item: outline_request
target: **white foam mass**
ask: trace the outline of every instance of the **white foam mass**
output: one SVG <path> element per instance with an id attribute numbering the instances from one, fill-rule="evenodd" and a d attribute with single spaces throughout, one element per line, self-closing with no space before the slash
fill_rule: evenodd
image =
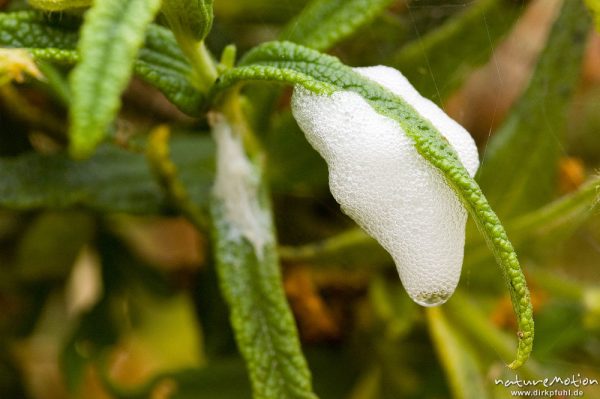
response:
<path id="1" fill-rule="evenodd" d="M 432 306 L 444 303 L 454 291 L 459 280 L 463 258 L 467 212 L 452 189 L 448 186 L 440 172 L 426 161 L 416 150 L 411 140 L 397 122 L 376 112 L 359 94 L 348 91 L 338 91 L 329 96 L 314 94 L 301 87 L 295 87 L 292 99 L 292 112 L 311 145 L 325 158 L 329 168 L 329 180 L 331 192 L 344 211 L 391 254 L 396 264 L 401 281 L 411 298 L 421 305 Z M 466 130 L 430 101 L 422 97 L 399 71 L 388 67 L 355 68 L 360 74 L 380 84 L 402 98 L 440 131 L 454 148 L 469 173 L 473 176 L 479 165 L 477 149 L 473 140 Z"/>
<path id="2" fill-rule="evenodd" d="M 261 209 L 258 198 L 259 186 L 259 178 L 246 154 L 240 137 L 234 133 L 232 127 L 223 115 L 216 113 L 210 115 L 213 134 L 217 147 L 216 177 L 212 192 L 215 197 L 222 201 L 225 218 L 228 224 L 229 240 L 237 241 L 243 237 L 252 245 L 258 257 L 262 258 L 265 246 L 270 238 L 266 235 L 269 230 L 268 223 L 268 215 Z"/>

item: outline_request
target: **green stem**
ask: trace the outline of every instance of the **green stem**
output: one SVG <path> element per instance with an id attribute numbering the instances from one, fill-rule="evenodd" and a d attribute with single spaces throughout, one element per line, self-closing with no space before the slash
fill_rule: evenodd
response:
<path id="1" fill-rule="evenodd" d="M 192 79 L 197 89 L 203 93 L 207 93 L 218 77 L 217 67 L 212 56 L 206 47 L 204 41 L 197 42 L 176 32 L 174 33 L 182 50 L 191 62 L 193 69 L 193 74 Z"/>
<path id="2" fill-rule="evenodd" d="M 183 184 L 179 178 L 177 168 L 170 157 L 170 149 L 168 143 L 170 132 L 168 126 L 160 126 L 151 133 L 147 149 L 147 156 L 151 169 L 167 195 L 171 204 L 184 213 L 187 217 L 200 231 L 205 232 L 210 230 L 210 222 L 202 209 L 193 202 Z"/>
<path id="3" fill-rule="evenodd" d="M 321 241 L 299 246 L 280 246 L 279 251 L 280 257 L 282 261 L 293 262 L 302 262 L 311 261 L 321 257 L 335 255 L 355 246 L 364 244 L 370 242 L 374 245 L 378 245 L 375 241 L 363 231 L 357 228 L 353 228 Z"/>
<path id="4" fill-rule="evenodd" d="M 289 263 L 305 263 L 319 268 L 328 267 L 350 271 L 357 271 L 370 273 L 393 265 L 393 261 L 390 255 L 379 244 L 360 229 L 356 228 L 346 231 L 325 240 L 297 247 L 283 246 L 278 249 L 282 260 Z"/>

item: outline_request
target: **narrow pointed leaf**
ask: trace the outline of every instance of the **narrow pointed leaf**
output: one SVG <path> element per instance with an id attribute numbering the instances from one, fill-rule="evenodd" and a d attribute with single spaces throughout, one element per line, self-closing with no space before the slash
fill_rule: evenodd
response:
<path id="1" fill-rule="evenodd" d="M 565 1 L 561 11 L 552 29 L 545 49 L 541 55 L 528 87 L 504 123 L 494 135 L 485 152 L 479 172 L 478 179 L 493 205 L 501 215 L 515 215 L 534 209 L 548 202 L 554 196 L 557 185 L 557 171 L 558 159 L 562 150 L 562 144 L 571 96 L 579 81 L 579 75 L 590 19 L 584 6 L 581 1 Z"/>
<path id="2" fill-rule="evenodd" d="M 247 157 L 240 139 L 235 136 L 228 122 L 224 120 L 217 123 L 214 128 L 217 145 L 217 175 L 211 203 L 211 213 L 213 220 L 214 249 L 221 290 L 230 308 L 230 318 L 239 348 L 246 362 L 250 376 L 254 398 L 302 399 L 317 398 L 312 392 L 310 372 L 302 354 L 294 320 L 283 290 L 277 255 L 272 216 L 261 167 Z"/>
<path id="3" fill-rule="evenodd" d="M 73 99 L 71 107 L 70 148 L 72 154 L 77 157 L 85 157 L 91 155 L 97 144 L 105 137 L 108 125 L 112 122 L 120 107 L 120 95 L 125 88 L 133 72 L 134 62 L 139 49 L 142 45 L 149 25 L 153 20 L 160 6 L 160 0 L 104 0 L 96 2 L 86 14 L 78 49 L 80 60 L 70 76 Z"/>
<path id="4" fill-rule="evenodd" d="M 0 46 L 20 48 L 26 48 L 39 60 L 62 64 L 71 65 L 79 61 L 79 55 L 75 50 L 79 36 L 78 33 L 81 23 L 79 18 L 63 15 L 59 18 L 54 14 L 46 14 L 38 12 L 26 11 L 4 14 L 0 14 Z M 157 88 L 172 102 L 185 113 L 192 115 L 197 115 L 205 98 L 192 85 L 189 78 L 192 74 L 192 68 L 178 46 L 171 32 L 159 26 L 151 25 L 146 35 L 145 46 L 139 50 L 138 58 L 134 65 L 135 74 Z"/>
<path id="5" fill-rule="evenodd" d="M 287 40 L 323 51 L 331 47 L 338 42 L 348 37 L 361 27 L 369 23 L 388 6 L 393 0 L 313 0 L 300 14 L 289 23 L 280 36 L 282 40 Z"/>
<path id="6" fill-rule="evenodd" d="M 219 91 L 245 80 L 274 80 L 303 86 L 309 90 L 325 95 L 330 94 L 332 90 L 351 90 L 361 95 L 379 113 L 397 121 L 406 133 L 413 141 L 416 149 L 428 162 L 439 170 L 453 189 L 473 218 L 500 266 L 509 289 L 517 317 L 520 336 L 517 358 L 509 367 L 518 368 L 527 358 L 532 349 L 533 337 L 533 326 L 532 309 L 528 289 L 515 252 L 500 221 L 488 203 L 480 188 L 461 163 L 454 150 L 431 123 L 420 115 L 406 102 L 381 86 L 355 72 L 349 67 L 342 64 L 337 58 L 325 55 L 313 50 L 287 42 L 272 42 L 259 46 L 247 54 L 240 62 L 241 68 L 231 70 L 222 75 L 214 90 Z"/>
<path id="7" fill-rule="evenodd" d="M 406 45 L 390 58 L 389 64 L 400 70 L 423 95 L 438 102 L 442 101 L 465 80 L 476 67 L 486 62 L 493 53 L 496 45 L 515 23 L 525 6 L 521 2 L 501 0 L 479 0 L 463 13 L 451 19 L 438 28 Z"/>

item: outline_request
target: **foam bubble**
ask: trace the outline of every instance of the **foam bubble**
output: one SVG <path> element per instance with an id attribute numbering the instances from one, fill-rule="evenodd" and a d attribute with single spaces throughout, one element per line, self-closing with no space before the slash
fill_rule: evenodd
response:
<path id="1" fill-rule="evenodd" d="M 438 305 L 446 301 L 454 291 L 459 280 L 463 257 L 467 213 L 453 191 L 446 183 L 441 173 L 418 154 L 412 142 L 397 122 L 376 112 L 359 94 L 348 91 L 338 91 L 329 96 L 318 95 L 296 86 L 292 99 L 292 110 L 295 118 L 311 144 L 326 160 L 329 168 L 329 180 L 331 192 L 343 210 L 391 254 L 396 264 L 402 283 L 413 300 L 424 306 Z M 422 97 L 398 71 L 385 67 L 356 68 L 360 73 L 384 86 L 407 101 L 446 137 L 471 175 L 476 172 L 478 165 L 477 149 L 468 132 L 430 101 Z"/>

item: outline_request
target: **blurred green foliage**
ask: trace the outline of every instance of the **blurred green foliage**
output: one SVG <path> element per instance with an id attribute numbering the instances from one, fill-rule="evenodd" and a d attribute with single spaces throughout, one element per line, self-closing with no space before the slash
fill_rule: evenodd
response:
<path id="1" fill-rule="evenodd" d="M 162 17 L 129 31 L 135 4 L 147 6 L 147 23 L 158 8 L 133 0 L 103 4 L 114 16 L 96 21 L 94 39 L 102 38 L 102 54 L 77 51 L 82 20 L 100 18 L 81 8 L 82 1 L 60 1 L 61 13 L 33 11 L 25 0 L 0 1 L 0 47 L 29 49 L 45 80 L 20 75 L 26 69 L 0 56 L 0 105 L 0 398 L 287 398 L 358 399 L 417 398 L 510 398 L 511 390 L 494 381 L 578 376 L 600 380 L 600 301 L 599 134 L 600 76 L 589 73 L 600 65 L 589 53 L 598 40 L 585 7 L 594 1 L 432 0 L 392 1 L 214 0 L 214 27 L 204 42 L 194 42 L 193 48 L 208 48 L 220 74 L 232 66 L 216 62 L 225 46 L 233 42 L 241 55 L 265 40 L 287 39 L 335 54 L 348 66 L 384 64 L 399 68 L 423 94 L 444 105 L 462 96 L 486 63 L 498 69 L 498 48 L 518 23 L 553 25 L 509 115 L 491 113 L 490 134 L 477 135 L 483 162 L 478 178 L 516 247 L 530 285 L 536 321 L 536 339 L 532 358 L 517 372 L 504 367 L 514 357 L 515 323 L 512 306 L 485 241 L 473 228 L 468 231 L 463 276 L 455 296 L 441 308 L 425 309 L 413 304 L 403 290 L 388 254 L 346 218 L 326 189 L 327 166 L 305 140 L 289 111 L 289 91 L 276 85 L 249 84 L 216 98 L 198 80 L 197 62 L 183 43 L 166 29 Z M 211 106 L 235 118 L 256 177 L 257 205 L 267 216 L 269 236 L 265 257 L 259 257 L 248 242 L 235 242 L 225 224 L 206 225 L 210 209 L 218 222 L 222 208 L 210 195 L 215 173 L 215 151 L 205 110 Z M 97 105 L 79 114 L 86 118 L 108 112 L 97 127 L 104 141 L 87 160 L 74 160 L 68 156 L 70 103 L 84 96 Z M 107 95 L 68 79 L 74 64 L 88 56 L 102 73 L 89 72 L 90 85 L 109 89 Z M 171 139 L 159 148 L 147 136 L 158 123 L 170 127 Z M 553 6 L 555 16 L 544 22 L 530 15 Z M 106 25 L 127 30 L 126 36 L 104 36 Z M 135 75 L 123 95 L 112 79 L 128 80 L 131 72 Z M 586 397 L 600 397 L 599 385 L 581 387 Z M 130 63 L 118 56 L 119 45 L 138 57 Z M 129 34 L 140 40 L 118 43 Z M 30 5 L 50 9 L 41 0 Z"/>

